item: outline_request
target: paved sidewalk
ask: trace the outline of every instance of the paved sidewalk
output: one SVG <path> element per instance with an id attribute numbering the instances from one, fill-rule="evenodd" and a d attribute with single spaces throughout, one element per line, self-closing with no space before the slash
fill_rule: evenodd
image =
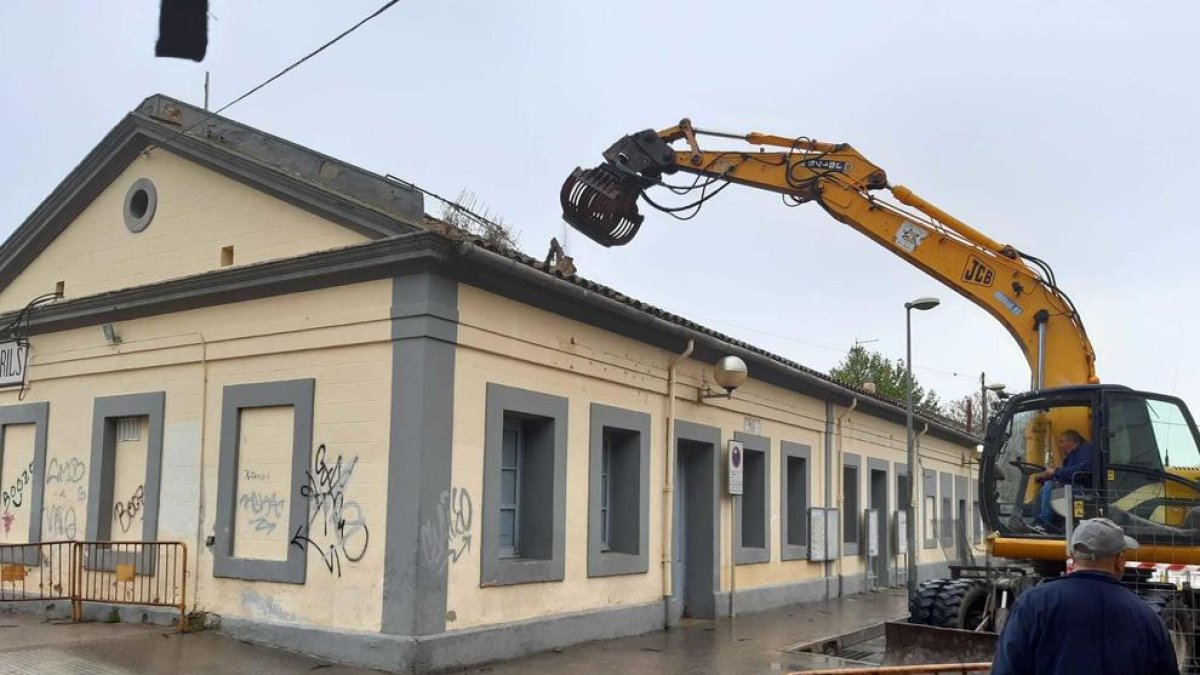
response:
<path id="1" fill-rule="evenodd" d="M 471 668 L 460 673 L 488 673 L 492 675 L 590 675 L 594 673 L 619 673 L 626 675 L 717 673 L 724 675 L 761 675 L 842 665 L 840 661 L 795 651 L 907 615 L 904 591 L 888 590 L 882 592 L 787 607 L 778 610 L 717 621 L 692 621 L 672 630 L 576 646 L 512 661 Z M 252 645 L 209 631 L 180 636 L 167 627 L 123 624 L 50 622 L 29 615 L 0 613 L 0 675 L 51 674 L 124 675 L 148 673 L 191 673 L 275 675 L 315 671 L 325 675 L 377 675 L 379 671 L 336 665 L 300 655 Z"/>
<path id="2" fill-rule="evenodd" d="M 794 650 L 866 629 L 886 621 L 908 617 L 905 591 L 889 589 L 879 592 L 793 606 L 732 619 L 692 622 L 679 628 L 632 637 L 586 644 L 506 662 L 458 671 L 463 674 L 484 673 L 491 675 L 588 675 L 595 673 L 619 673 L 626 675 L 717 673 L 724 675 L 753 675 L 785 673 L 789 671 L 838 667 L 844 661 L 800 653 Z"/>
<path id="3" fill-rule="evenodd" d="M 180 635 L 168 627 L 124 624 L 55 622 L 47 623 L 40 617 L 18 614 L 0 614 L 0 675 L 117 675 L 175 673 L 282 675 L 314 671 L 326 675 L 378 675 L 378 671 L 340 666 L 286 652 L 254 646 L 211 632 Z"/>

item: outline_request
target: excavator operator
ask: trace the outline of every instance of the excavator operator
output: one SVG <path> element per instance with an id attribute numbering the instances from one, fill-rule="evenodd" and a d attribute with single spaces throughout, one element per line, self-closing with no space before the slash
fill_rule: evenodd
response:
<path id="1" fill-rule="evenodd" d="M 1057 447 L 1064 458 L 1062 466 L 1058 468 L 1049 468 L 1033 477 L 1042 485 L 1039 495 L 1039 511 L 1033 526 L 1037 531 L 1062 530 L 1056 522 L 1052 509 L 1052 499 L 1055 490 L 1067 484 L 1090 486 L 1095 457 L 1094 447 L 1076 430 L 1068 429 L 1059 434 L 1056 440 Z"/>

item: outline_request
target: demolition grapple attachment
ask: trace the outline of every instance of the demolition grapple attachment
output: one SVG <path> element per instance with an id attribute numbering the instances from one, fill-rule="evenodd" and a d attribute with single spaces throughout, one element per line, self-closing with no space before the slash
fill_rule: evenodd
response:
<path id="1" fill-rule="evenodd" d="M 590 169 L 576 168 L 564 183 L 560 195 L 564 221 L 594 241 L 606 247 L 625 245 L 636 235 L 644 219 L 638 209 L 637 200 L 644 189 L 657 183 L 663 174 L 675 173 L 676 152 L 653 130 L 646 130 L 621 139 L 604 153 L 605 163 Z"/>

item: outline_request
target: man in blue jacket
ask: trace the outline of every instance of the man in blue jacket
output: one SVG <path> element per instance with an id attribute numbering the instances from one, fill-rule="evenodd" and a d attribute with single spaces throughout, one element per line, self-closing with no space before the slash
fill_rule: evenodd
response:
<path id="1" fill-rule="evenodd" d="M 1061 433 L 1056 440 L 1057 447 L 1064 457 L 1063 465 L 1056 469 L 1051 467 L 1033 477 L 1037 481 L 1043 483 L 1039 496 L 1039 511 L 1034 528 L 1044 532 L 1051 529 L 1061 530 L 1055 522 L 1051 504 L 1054 489 L 1067 484 L 1089 486 L 1094 468 L 1095 451 L 1079 432 L 1071 429 Z"/>
<path id="2" fill-rule="evenodd" d="M 1077 571 L 1067 576 L 1049 579 L 1022 594 L 1015 603 L 1000 635 L 991 675 L 1179 675 L 1179 669 L 1172 644 L 1164 623 L 1147 604 L 1119 581 L 1126 563 L 1125 550 L 1138 548 L 1137 542 L 1125 535 L 1119 526 L 1104 517 L 1081 521 L 1071 538 L 1071 550 Z"/>

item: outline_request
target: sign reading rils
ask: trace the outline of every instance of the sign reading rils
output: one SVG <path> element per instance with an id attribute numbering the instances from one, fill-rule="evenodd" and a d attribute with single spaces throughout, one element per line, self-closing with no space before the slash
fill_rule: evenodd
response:
<path id="1" fill-rule="evenodd" d="M 15 340 L 0 343 L 0 387 L 19 386 L 25 384 L 25 379 L 27 352 L 27 347 Z"/>

